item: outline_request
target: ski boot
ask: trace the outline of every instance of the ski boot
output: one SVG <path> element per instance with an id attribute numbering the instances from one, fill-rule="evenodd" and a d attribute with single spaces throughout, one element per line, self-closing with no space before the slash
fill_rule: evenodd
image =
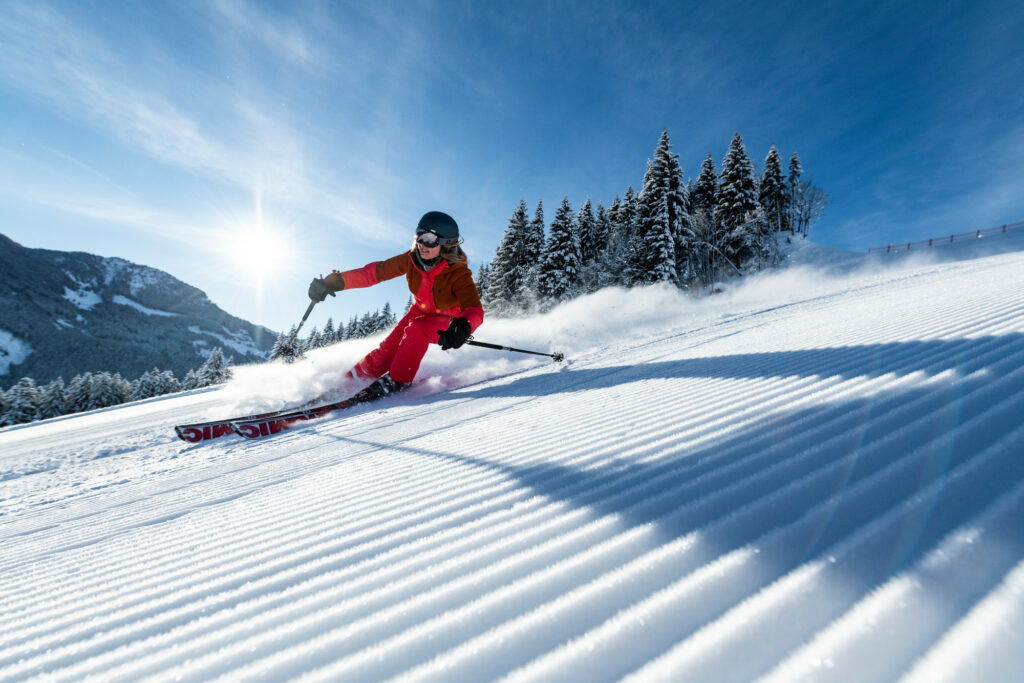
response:
<path id="1" fill-rule="evenodd" d="M 403 383 L 395 381 L 389 374 L 386 374 L 378 379 L 362 390 L 349 400 L 353 403 L 364 403 L 378 400 L 391 394 L 400 392 L 410 386 L 410 383 Z"/>

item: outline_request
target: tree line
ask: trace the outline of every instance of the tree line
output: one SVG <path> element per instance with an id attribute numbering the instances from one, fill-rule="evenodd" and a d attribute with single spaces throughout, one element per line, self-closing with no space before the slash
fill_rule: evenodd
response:
<path id="1" fill-rule="evenodd" d="M 600 201 L 595 209 L 589 197 L 575 212 L 566 196 L 546 230 L 542 200 L 530 219 L 524 199 L 520 201 L 497 248 L 494 259 L 478 270 L 477 285 L 488 311 L 500 315 L 547 309 L 558 303 L 609 286 L 630 287 L 666 281 L 686 290 L 702 292 L 725 277 L 776 265 L 782 259 L 777 234 L 787 232 L 806 237 L 813 222 L 819 218 L 828 202 L 827 195 L 804 177 L 798 154 L 793 153 L 785 176 L 777 148 L 773 145 L 766 156 L 762 174 L 757 174 L 739 133 L 735 133 L 719 173 L 709 153 L 695 179 L 686 180 L 666 130 L 662 133 L 646 171 L 639 193 L 631 186 L 607 207 Z"/>
<path id="2" fill-rule="evenodd" d="M 155 368 L 130 381 L 123 378 L 119 373 L 87 372 L 76 376 L 67 384 L 59 377 L 45 385 L 39 385 L 30 377 L 23 377 L 6 391 L 0 390 L 0 427 L 108 407 L 182 391 L 220 384 L 231 378 L 233 358 L 225 358 L 221 348 L 217 346 L 199 368 L 190 370 L 182 380 L 177 379 L 172 371 Z M 388 303 L 383 308 L 360 316 L 353 316 L 347 324 L 335 326 L 331 317 L 319 332 L 315 327 L 308 336 L 297 341 L 296 346 L 303 352 L 345 340 L 366 337 L 393 327 L 398 320 Z M 294 326 L 288 334 L 280 333 L 270 355 L 270 361 L 281 356 L 281 345 L 295 333 Z"/>
<path id="3" fill-rule="evenodd" d="M 288 343 L 296 334 L 296 326 L 292 327 L 288 333 L 281 332 L 275 341 L 268 359 L 272 361 L 279 359 L 290 362 L 302 357 L 305 352 L 347 340 L 364 338 L 389 329 L 395 325 L 398 319 L 390 307 L 390 303 L 386 303 L 383 308 L 360 316 L 352 316 L 346 325 L 335 326 L 331 316 L 325 324 L 323 330 L 313 329 L 306 338 L 297 338 L 293 345 Z M 409 308 L 413 304 L 410 299 Z"/>
<path id="4" fill-rule="evenodd" d="M 0 427 L 113 406 L 166 394 L 223 383 L 231 378 L 233 358 L 225 358 L 221 347 L 215 347 L 205 362 L 197 369 L 191 369 L 180 382 L 170 370 L 162 371 L 156 368 L 131 381 L 125 379 L 118 373 L 99 372 L 95 373 L 87 372 L 77 375 L 66 386 L 63 378 L 59 377 L 45 385 L 37 385 L 31 377 L 24 377 L 6 391 L 0 390 Z"/>

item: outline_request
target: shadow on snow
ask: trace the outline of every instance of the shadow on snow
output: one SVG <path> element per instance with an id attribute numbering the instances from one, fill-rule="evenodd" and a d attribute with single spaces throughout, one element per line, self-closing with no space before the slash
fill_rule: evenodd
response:
<path id="1" fill-rule="evenodd" d="M 500 459 L 479 458 L 455 445 L 443 451 L 339 437 L 343 441 L 425 456 L 500 472 L 524 487 L 523 499 L 536 495 L 590 512 L 594 518 L 612 514 L 623 529 L 648 524 L 660 544 L 698 531 L 706 546 L 677 567 L 677 578 L 731 550 L 752 545 L 759 548 L 760 586 L 769 584 L 809 560 L 844 554 L 837 569 L 859 587 L 853 599 L 916 563 L 952 531 L 969 523 L 1001 497 L 1019 496 L 1024 480 L 1024 439 L 1020 426 L 1020 408 L 1024 403 L 1024 334 L 968 339 L 922 341 L 677 360 L 601 369 L 584 369 L 522 378 L 503 385 L 470 387 L 456 394 L 427 397 L 426 403 L 477 397 L 517 397 L 603 388 L 655 378 L 715 378 L 744 379 L 797 375 L 847 378 L 923 372 L 930 376 L 953 371 L 940 381 L 797 410 L 775 411 L 716 440 L 696 443 L 597 444 L 572 467 L 546 461 L 544 449 L 522 452 L 507 434 L 508 450 Z M 986 581 L 967 600 L 979 598 L 1024 556 L 1024 539 L 1013 533 L 999 539 L 1000 554 L 986 566 Z M 632 447 L 628 459 L 615 457 L 626 446 Z M 714 613 L 695 617 L 694 629 Z M 444 426 L 433 435 L 444 440 Z"/>

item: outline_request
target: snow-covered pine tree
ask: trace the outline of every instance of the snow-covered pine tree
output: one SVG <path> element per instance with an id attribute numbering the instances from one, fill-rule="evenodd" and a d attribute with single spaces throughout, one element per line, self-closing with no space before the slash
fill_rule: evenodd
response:
<path id="1" fill-rule="evenodd" d="M 350 319 L 346 327 L 345 335 L 346 339 L 356 339 L 361 337 L 359 318 L 354 314 Z"/>
<path id="2" fill-rule="evenodd" d="M 489 270 L 486 290 L 481 292 L 488 306 L 498 315 L 508 314 L 520 307 L 520 294 L 529 264 L 526 259 L 530 229 L 525 200 L 521 200 L 509 221 Z"/>
<path id="3" fill-rule="evenodd" d="M 321 346 L 327 346 L 336 342 L 336 332 L 334 328 L 333 318 L 329 317 L 321 334 Z"/>
<path id="4" fill-rule="evenodd" d="M 724 160 L 719 185 L 716 218 L 724 233 L 724 254 L 737 266 L 752 254 L 745 249 L 748 241 L 744 233 L 747 213 L 757 209 L 757 193 L 754 170 L 754 166 L 747 153 L 740 134 L 736 131 Z"/>
<path id="5" fill-rule="evenodd" d="M 711 153 L 709 153 L 702 164 L 700 172 L 694 184 L 690 197 L 690 209 L 692 214 L 702 210 L 709 214 L 713 214 L 717 204 L 717 192 L 718 188 L 717 173 L 714 166 Z"/>
<path id="6" fill-rule="evenodd" d="M 546 242 L 546 236 L 545 221 L 543 205 L 543 200 L 539 200 L 533 217 L 528 225 L 527 238 L 525 244 L 524 258 L 535 264 L 539 264 L 541 261 L 545 252 Z"/>
<path id="7" fill-rule="evenodd" d="M 155 367 L 151 370 L 146 372 L 131 383 L 132 389 L 127 400 L 141 400 L 169 393 L 167 386 L 167 380 L 166 373 L 161 372 L 158 368 Z"/>
<path id="8" fill-rule="evenodd" d="M 615 229 L 605 256 L 610 269 L 614 276 L 614 283 L 621 286 L 630 287 L 642 281 L 633 267 L 640 249 L 638 234 L 638 224 L 639 216 L 637 196 L 631 184 L 627 189 L 619 203 L 618 220 L 614 223 Z"/>
<path id="9" fill-rule="evenodd" d="M 313 328 L 310 332 L 309 336 L 306 338 L 304 347 L 306 351 L 318 348 L 322 345 L 321 336 L 315 324 Z"/>
<path id="10" fill-rule="evenodd" d="M 397 324 L 398 320 L 396 315 L 392 309 L 389 302 L 386 302 L 381 313 L 381 331 L 389 330 Z"/>
<path id="11" fill-rule="evenodd" d="M 233 373 L 230 367 L 230 360 L 225 360 L 222 347 L 216 347 L 211 350 L 210 355 L 204 363 L 199 369 L 196 374 L 198 386 L 204 387 L 222 383 L 230 379 Z"/>
<path id="12" fill-rule="evenodd" d="M 190 369 L 181 382 L 181 386 L 182 390 L 190 390 L 198 388 L 200 387 L 198 375 L 195 369 Z"/>
<path id="13" fill-rule="evenodd" d="M 128 401 L 132 402 L 144 399 L 145 388 L 144 387 L 144 378 L 148 372 L 148 371 L 135 379 L 130 381 L 130 386 L 128 396 Z"/>
<path id="14" fill-rule="evenodd" d="M 18 382 L 8 390 L 6 398 L 8 406 L 3 418 L 4 424 L 13 425 L 31 422 L 40 419 L 39 410 L 41 398 L 39 389 L 31 377 L 22 377 Z"/>
<path id="15" fill-rule="evenodd" d="M 273 345 L 268 358 L 271 362 L 280 358 L 286 362 L 290 362 L 294 359 L 292 354 L 288 352 L 289 348 L 288 343 L 296 332 L 296 328 L 294 324 L 288 333 L 283 332 L 279 333 Z M 186 388 L 196 388 L 194 386 Z"/>
<path id="16" fill-rule="evenodd" d="M 542 265 L 546 247 L 546 233 L 543 200 L 539 200 L 533 217 L 528 224 L 521 254 L 523 268 L 522 277 L 516 292 L 515 302 L 518 309 L 524 311 L 530 310 L 537 305 L 539 294 L 539 284 Z"/>
<path id="17" fill-rule="evenodd" d="M 801 177 L 803 172 L 802 165 L 799 158 L 798 153 L 794 152 L 791 156 L 788 169 L 788 176 L 786 184 L 786 215 L 787 227 L 791 232 L 795 232 L 797 228 L 799 208 L 798 208 L 801 203 L 801 194 L 802 190 Z"/>
<path id="18" fill-rule="evenodd" d="M 383 313 L 379 310 L 375 310 L 373 316 L 374 325 L 373 326 L 374 334 L 378 334 L 386 328 L 386 325 L 384 321 L 384 317 Z"/>
<path id="19" fill-rule="evenodd" d="M 671 144 L 668 132 L 663 130 L 644 179 L 644 187 L 639 198 L 640 212 L 638 228 L 641 238 L 641 258 L 637 261 L 636 274 L 641 282 L 678 281 L 679 270 L 685 271 L 685 263 L 693 236 L 687 208 L 686 188 L 683 182 L 683 173 L 676 154 L 671 151 Z M 671 256 L 664 253 L 662 226 L 667 236 Z"/>
<path id="20" fill-rule="evenodd" d="M 48 384 L 40 393 L 39 411 L 40 419 L 45 419 L 64 415 L 66 411 L 66 397 L 67 393 L 63 378 L 59 376 Z"/>
<path id="21" fill-rule="evenodd" d="M 568 197 L 565 197 L 552 222 L 550 234 L 545 247 L 545 252 L 542 260 L 538 292 L 545 306 L 550 306 L 570 299 L 578 293 L 580 272 L 579 239 L 572 209 Z"/>
<path id="22" fill-rule="evenodd" d="M 147 399 L 155 395 L 154 376 L 151 371 L 147 371 L 131 382 L 128 397 L 128 401 L 135 401 Z M 153 372 L 160 373 L 155 367 Z"/>
<path id="23" fill-rule="evenodd" d="M 765 219 L 773 232 L 782 231 L 786 225 L 785 212 L 786 214 L 785 183 L 782 172 L 781 161 L 776 147 L 772 145 L 765 160 L 764 172 L 761 179 L 758 198 L 759 204 L 764 209 Z"/>
<path id="24" fill-rule="evenodd" d="M 681 285 L 688 279 L 687 264 L 694 237 L 690 219 L 688 189 L 683 178 L 683 170 L 678 161 L 678 155 L 672 153 L 666 130 L 664 135 L 665 141 L 664 152 L 667 156 L 666 162 L 668 170 L 667 202 L 669 231 L 674 241 L 675 261 L 677 272 L 677 283 Z"/>
<path id="25" fill-rule="evenodd" d="M 600 246 L 595 237 L 595 219 L 591 199 L 589 195 L 580 206 L 576 216 L 577 232 L 580 244 L 580 259 L 581 265 L 585 265 L 595 260 Z"/>
<path id="26" fill-rule="evenodd" d="M 124 403 L 131 388 L 119 374 L 112 375 L 107 372 L 101 372 L 93 375 L 90 382 L 90 391 L 88 409 L 91 410 L 119 405 Z"/>
<path id="27" fill-rule="evenodd" d="M 121 376 L 120 373 L 115 373 L 112 377 L 112 382 L 113 390 L 118 401 L 115 405 L 119 405 L 128 401 L 130 390 L 130 382 Z"/>
<path id="28" fill-rule="evenodd" d="M 159 373 L 157 384 L 158 395 L 163 395 L 177 392 L 181 390 L 181 385 L 171 370 L 167 370 Z"/>
<path id="29" fill-rule="evenodd" d="M 7 426 L 6 417 L 6 413 L 9 407 L 8 392 L 1 388 L 0 389 L 0 427 Z"/>
<path id="30" fill-rule="evenodd" d="M 723 236 L 717 221 L 718 177 L 710 152 L 702 162 L 701 169 L 689 195 L 690 223 L 694 236 L 687 262 L 688 280 L 707 287 L 717 280 L 722 257 Z"/>
<path id="31" fill-rule="evenodd" d="M 577 233 L 579 238 L 580 250 L 580 272 L 578 280 L 580 293 L 592 292 L 594 288 L 589 276 L 591 267 L 595 264 L 601 251 L 599 243 L 595 237 L 595 231 L 596 221 L 590 196 L 581 204 L 576 216 Z"/>
<path id="32" fill-rule="evenodd" d="M 583 264 L 581 280 L 583 291 L 588 293 L 596 291 L 610 283 L 606 273 L 606 253 L 612 230 L 612 223 L 609 215 L 609 211 L 605 209 L 603 202 L 599 201 L 591 234 L 592 254 L 590 261 Z"/>
<path id="33" fill-rule="evenodd" d="M 616 196 L 607 211 L 608 229 L 607 235 L 604 241 L 604 247 L 598 259 L 598 270 L 597 275 L 598 289 L 622 284 L 623 272 L 625 268 L 625 255 L 627 251 L 622 245 L 622 237 L 623 231 L 620 224 L 621 204 L 620 198 Z"/>
<path id="34" fill-rule="evenodd" d="M 366 312 L 359 319 L 357 330 L 356 338 L 363 338 L 372 334 L 374 330 L 373 326 L 374 324 L 373 314 Z"/>
<path id="35" fill-rule="evenodd" d="M 159 396 L 166 392 L 163 391 L 163 380 L 161 371 L 155 367 L 150 371 L 145 372 L 142 377 L 146 377 L 147 391 L 150 397 Z"/>
<path id="36" fill-rule="evenodd" d="M 481 301 L 486 309 L 490 310 L 491 306 L 490 296 L 491 276 L 491 264 L 488 262 L 484 262 L 476 269 L 474 280 Z"/>
<path id="37" fill-rule="evenodd" d="M 781 254 L 776 237 L 776 228 L 763 207 L 759 206 L 753 211 L 748 213 L 744 231 L 744 235 L 746 242 L 745 248 L 757 262 L 758 271 L 777 265 L 781 258 Z"/>
<path id="38" fill-rule="evenodd" d="M 75 376 L 69 384 L 67 397 L 65 407 L 66 413 L 74 413 L 86 411 L 89 405 L 92 381 L 92 374 L 89 372 Z"/>
<path id="39" fill-rule="evenodd" d="M 632 254 L 631 267 L 633 274 L 633 282 L 637 284 L 645 284 L 676 281 L 676 270 L 674 242 L 668 226 L 667 192 L 667 170 L 662 164 L 663 160 L 656 158 L 648 162 L 643 185 L 638 198 L 637 247 Z"/>
<path id="40" fill-rule="evenodd" d="M 609 217 L 609 212 L 604 206 L 603 201 L 599 201 L 595 219 L 592 237 L 596 250 L 598 256 L 606 249 L 611 232 L 611 221 Z"/>

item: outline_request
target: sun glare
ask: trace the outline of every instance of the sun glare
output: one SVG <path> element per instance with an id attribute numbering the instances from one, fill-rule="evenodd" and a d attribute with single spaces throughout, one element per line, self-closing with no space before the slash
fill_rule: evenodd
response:
<path id="1" fill-rule="evenodd" d="M 260 278 L 264 276 L 287 271 L 294 262 L 295 253 L 288 235 L 284 232 L 264 223 L 255 222 L 248 225 L 240 225 L 228 231 L 230 235 L 226 243 L 231 247 L 222 252 L 230 261 L 232 266 L 245 273 Z"/>

